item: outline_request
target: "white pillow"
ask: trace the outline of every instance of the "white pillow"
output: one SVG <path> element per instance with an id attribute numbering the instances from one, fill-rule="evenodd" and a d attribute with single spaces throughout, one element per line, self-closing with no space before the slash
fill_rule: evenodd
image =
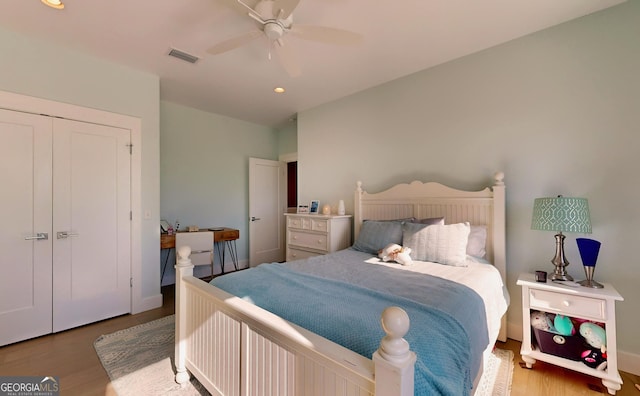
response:
<path id="1" fill-rule="evenodd" d="M 446 225 L 432 225 L 421 228 L 419 224 L 405 223 L 403 226 L 403 245 L 410 248 L 412 252 L 411 256 L 414 260 L 435 262 L 448 265 L 457 266 L 466 266 L 466 251 L 470 229 L 469 222 Z"/>
<path id="2" fill-rule="evenodd" d="M 470 225 L 470 233 L 468 238 L 467 251 L 468 255 L 480 258 L 485 258 L 486 254 L 487 227 L 483 225 Z"/>

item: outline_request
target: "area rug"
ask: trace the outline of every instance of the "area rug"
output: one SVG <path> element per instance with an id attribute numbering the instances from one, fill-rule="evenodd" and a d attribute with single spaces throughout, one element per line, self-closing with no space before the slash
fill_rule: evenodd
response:
<path id="1" fill-rule="evenodd" d="M 483 376 L 480 381 L 475 396 L 509 396 L 511 392 L 511 388 L 513 376 L 514 363 L 513 361 L 514 355 L 512 351 L 495 348 L 485 368 Z"/>
<path id="2" fill-rule="evenodd" d="M 186 387 L 181 387 L 175 383 L 174 358 L 174 315 L 163 318 L 100 337 L 93 343 L 101 363 L 111 380 L 111 385 L 119 396 L 157 395 L 196 396 L 210 394 L 194 377 Z M 509 396 L 513 372 L 513 352 L 495 348 L 474 396 Z"/>
<path id="3" fill-rule="evenodd" d="M 188 396 L 209 395 L 206 389 L 196 380 L 192 377 L 191 382 L 182 387 L 175 382 L 174 355 L 174 314 L 166 317 L 110 334 L 101 336 L 94 342 L 94 347 L 102 364 L 110 379 L 112 387 L 119 396 L 160 395 L 173 395 Z"/>

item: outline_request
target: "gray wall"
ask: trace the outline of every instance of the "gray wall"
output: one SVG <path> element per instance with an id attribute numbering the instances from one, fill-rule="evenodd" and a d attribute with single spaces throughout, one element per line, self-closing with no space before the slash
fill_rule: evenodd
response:
<path id="1" fill-rule="evenodd" d="M 530 230 L 533 198 L 560 194 L 589 198 L 594 232 L 589 237 L 603 242 L 596 272 L 596 280 L 613 283 L 626 300 L 617 305 L 619 348 L 631 354 L 640 354 L 638 303 L 640 299 L 640 272 L 635 250 L 639 244 L 637 226 L 640 220 L 640 185 L 637 173 L 640 150 L 640 77 L 640 1 L 631 1 L 624 4 L 380 86 L 298 114 L 299 191 L 301 200 L 318 199 L 329 204 L 345 198 L 348 213 L 353 210 L 352 198 L 356 180 L 362 180 L 366 189 L 375 192 L 402 181 L 435 180 L 463 189 L 478 189 L 490 183 L 493 171 L 502 170 L 506 175 L 507 192 L 508 284 L 512 300 L 508 316 L 512 337 L 521 338 L 521 291 L 515 284 L 519 273 L 540 269 L 550 271 L 555 247 L 553 233 Z M 574 239 L 583 235 L 568 234 L 566 244 L 570 274 L 579 279 L 585 277 Z"/>
<path id="2" fill-rule="evenodd" d="M 173 224 L 178 218 L 182 228 L 192 224 L 200 227 L 225 226 L 238 229 L 241 237 L 237 242 L 238 258 L 245 266 L 248 259 L 248 164 L 250 157 L 278 160 L 278 135 L 270 128 L 198 110 L 168 102 L 161 101 L 161 217 Z M 174 271 L 170 264 L 163 284 L 173 283 Z M 209 273 L 208 267 L 200 267 L 204 272 Z"/>
<path id="3" fill-rule="evenodd" d="M 159 184 L 159 77 L 101 60 L 67 49 L 0 29 L 0 90 L 137 117 L 142 120 L 142 150 L 141 200 L 142 210 L 150 212 L 151 218 L 141 222 L 142 281 L 141 286 L 142 298 L 160 296 L 159 280 L 160 276 L 158 264 L 160 259 L 159 244 L 159 211 L 160 207 Z"/>

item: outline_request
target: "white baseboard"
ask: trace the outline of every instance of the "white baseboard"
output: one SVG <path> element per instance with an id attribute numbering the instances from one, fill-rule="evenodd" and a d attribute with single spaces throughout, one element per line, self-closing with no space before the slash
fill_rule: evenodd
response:
<path id="1" fill-rule="evenodd" d="M 507 337 L 521 342 L 522 340 L 522 327 L 521 323 L 507 322 Z"/>
<path id="2" fill-rule="evenodd" d="M 618 366 L 619 370 L 639 376 L 640 376 L 640 355 L 624 351 L 618 350 Z"/>
<path id="3" fill-rule="evenodd" d="M 132 312 L 132 314 L 135 314 L 149 310 L 157 308 L 162 307 L 163 303 L 163 298 L 162 294 L 158 294 L 153 296 L 142 298 L 141 303 L 136 306 Z"/>
<path id="4" fill-rule="evenodd" d="M 640 375 L 640 355 L 628 352 L 618 349 L 618 370 L 636 375 Z M 522 342 L 522 327 L 521 323 L 507 322 L 507 337 Z"/>

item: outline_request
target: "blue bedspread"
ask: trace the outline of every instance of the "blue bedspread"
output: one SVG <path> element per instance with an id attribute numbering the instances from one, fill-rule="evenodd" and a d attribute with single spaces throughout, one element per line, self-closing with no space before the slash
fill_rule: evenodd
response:
<path id="1" fill-rule="evenodd" d="M 361 262 L 351 263 L 347 269 L 328 268 L 329 276 L 312 260 L 306 260 L 302 270 L 301 262 L 264 264 L 252 269 L 216 278 L 210 283 L 232 294 L 243 298 L 286 319 L 369 358 L 378 348 L 384 333 L 379 324 L 380 313 L 388 306 L 399 306 L 406 310 L 411 320 L 411 328 L 406 338 L 417 357 L 415 372 L 415 395 L 468 395 L 482 358 L 482 352 L 488 344 L 485 314 L 481 298 L 471 289 L 436 277 L 395 270 Z M 407 278 L 400 281 L 392 281 L 391 276 Z M 348 283 L 330 277 L 347 278 Z"/>

